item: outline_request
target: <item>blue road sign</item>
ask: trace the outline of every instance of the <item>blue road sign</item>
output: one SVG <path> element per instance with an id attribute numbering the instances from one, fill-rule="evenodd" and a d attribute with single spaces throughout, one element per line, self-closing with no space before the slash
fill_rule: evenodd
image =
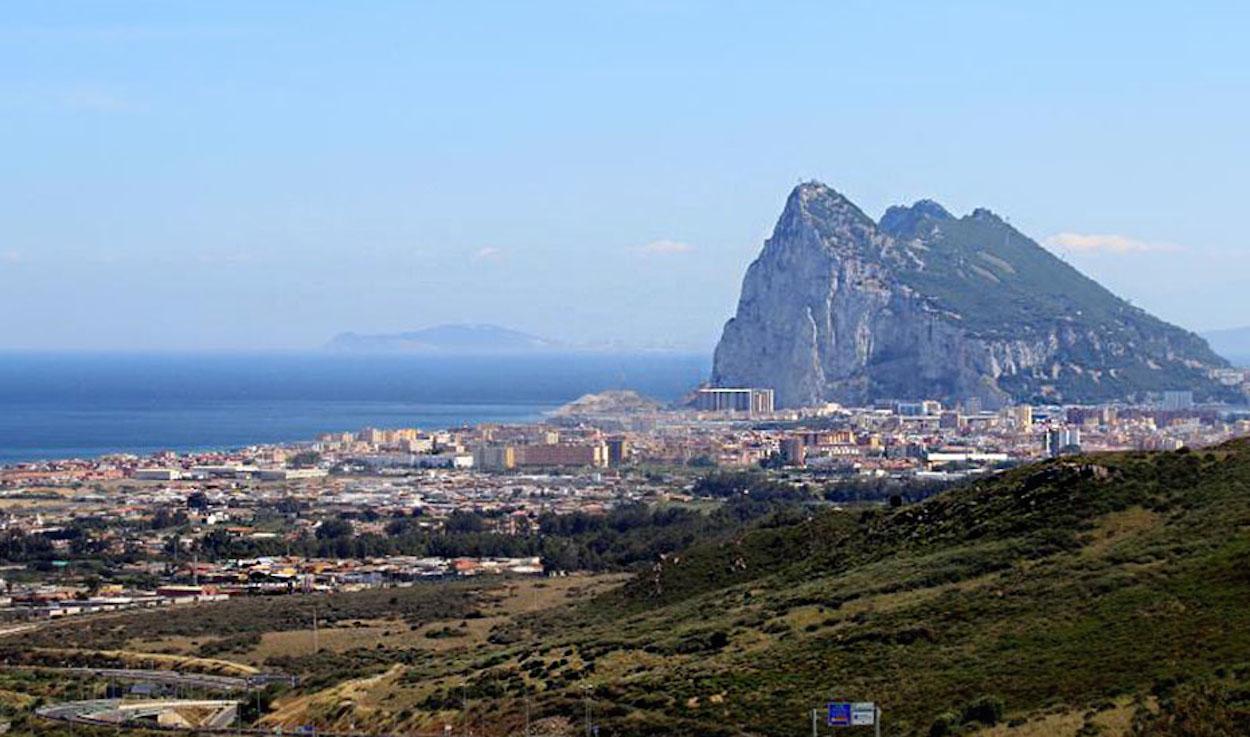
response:
<path id="1" fill-rule="evenodd" d="M 827 726 L 852 726 L 852 704 L 848 702 L 831 702 L 827 704 L 828 711 L 827 716 Z"/>

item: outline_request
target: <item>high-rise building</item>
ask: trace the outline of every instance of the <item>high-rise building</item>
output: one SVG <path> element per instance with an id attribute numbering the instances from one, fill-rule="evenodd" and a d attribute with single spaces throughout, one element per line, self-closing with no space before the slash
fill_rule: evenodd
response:
<path id="1" fill-rule="evenodd" d="M 780 445 L 780 454 L 785 464 L 793 466 L 801 466 L 805 465 L 805 445 L 802 438 L 798 436 L 784 438 Z"/>
<path id="2" fill-rule="evenodd" d="M 1079 427 L 1065 427 L 1048 429 L 1043 437 L 1043 452 L 1049 457 L 1055 457 L 1072 452 L 1080 452 L 1081 435 Z"/>
<path id="3" fill-rule="evenodd" d="M 1191 409 L 1194 403 L 1192 390 L 1168 390 L 1163 393 L 1162 404 L 1163 409 L 1169 411 L 1181 411 Z"/>
<path id="4" fill-rule="evenodd" d="M 595 443 L 590 445 L 550 444 L 528 445 L 516 448 L 516 466 L 587 466 L 602 467 L 608 464 L 608 451 L 606 443 Z"/>
<path id="5" fill-rule="evenodd" d="M 373 444 L 384 444 L 386 441 L 386 432 L 380 429 L 369 427 L 361 429 L 358 433 L 356 437 L 358 441 Z"/>
<path id="6" fill-rule="evenodd" d="M 630 450 L 627 439 L 622 436 L 613 436 L 606 439 L 608 465 L 613 467 L 623 465 L 628 459 Z"/>
<path id="7" fill-rule="evenodd" d="M 479 445 L 473 449 L 473 463 L 474 467 L 490 471 L 512 470 L 517 465 L 515 448 L 508 446 Z"/>
<path id="8" fill-rule="evenodd" d="M 703 388 L 696 391 L 695 406 L 698 410 L 719 412 L 723 411 L 744 412 L 751 414 L 768 414 L 774 412 L 774 393 L 772 389 L 762 388 Z"/>
<path id="9" fill-rule="evenodd" d="M 1016 428 L 1021 431 L 1028 432 L 1032 430 L 1033 424 L 1033 408 L 1029 405 L 1018 405 L 1013 408 L 1013 417 Z"/>

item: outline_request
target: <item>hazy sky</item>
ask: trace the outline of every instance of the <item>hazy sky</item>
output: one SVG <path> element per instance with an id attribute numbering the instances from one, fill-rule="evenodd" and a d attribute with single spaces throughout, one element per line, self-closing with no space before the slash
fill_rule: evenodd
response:
<path id="1" fill-rule="evenodd" d="M 711 348 L 735 305 L 742 275 L 799 178 L 819 178 L 844 192 L 875 217 L 894 202 L 933 197 L 958 214 L 986 205 L 1135 303 L 1194 330 L 1250 323 L 1250 248 L 1245 221 L 1250 165 L 1250 3 L 1030 3 L 850 3 L 548 3 L 226 2 L 12 2 L 0 16 L 0 348 L 313 348 L 338 331 L 391 331 L 444 322 L 493 322 L 557 338 Z"/>

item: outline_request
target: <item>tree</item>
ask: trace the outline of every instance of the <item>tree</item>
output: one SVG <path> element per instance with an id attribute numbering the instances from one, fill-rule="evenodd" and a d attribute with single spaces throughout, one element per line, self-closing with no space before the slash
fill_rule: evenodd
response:
<path id="1" fill-rule="evenodd" d="M 451 512 L 444 525 L 445 531 L 449 533 L 480 532 L 487 530 L 485 522 L 481 516 L 473 512 L 458 510 Z"/>
<path id="2" fill-rule="evenodd" d="M 353 530 L 351 523 L 345 520 L 339 519 L 330 519 L 322 522 L 316 529 L 316 536 L 318 540 L 336 540 L 340 538 L 350 537 Z"/>
<path id="3" fill-rule="evenodd" d="M 294 468 L 314 468 L 321 462 L 322 458 L 321 454 L 316 451 L 309 450 L 300 452 L 291 458 L 287 463 Z"/>

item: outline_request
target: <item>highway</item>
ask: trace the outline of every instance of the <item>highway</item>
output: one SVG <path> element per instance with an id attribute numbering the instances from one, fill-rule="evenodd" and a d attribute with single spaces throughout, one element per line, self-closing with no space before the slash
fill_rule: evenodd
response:
<path id="1" fill-rule="evenodd" d="M 140 682 L 181 687 L 220 691 L 237 691 L 246 690 L 250 685 L 247 679 L 234 677 L 160 670 L 94 668 L 60 668 L 63 672 L 80 674 L 103 679 Z"/>
<path id="2" fill-rule="evenodd" d="M 107 725 L 121 729 L 134 728 L 207 733 L 273 735 L 282 733 L 316 735 L 320 737 L 389 737 L 385 735 L 360 732 L 336 732 L 310 729 L 291 730 L 252 728 L 235 726 L 240 700 L 138 699 L 92 699 L 59 703 L 38 708 L 35 713 L 41 718 L 79 724 Z M 248 679 L 171 671 L 98 668 L 67 668 L 32 666 L 16 666 L 21 668 L 79 674 L 96 678 L 144 682 L 221 691 L 238 691 L 276 681 L 292 682 L 292 677 L 280 674 L 261 674 Z M 212 709 L 199 725 L 185 726 L 156 724 L 156 717 L 165 712 L 173 712 L 181 709 Z M 425 735 L 406 735 L 406 737 L 446 737 L 442 732 Z"/>
<path id="3" fill-rule="evenodd" d="M 135 670 L 135 668 L 74 668 L 50 666 L 20 666 L 10 665 L 11 670 L 44 671 L 51 671 L 79 676 L 86 676 L 108 681 L 134 681 L 142 683 L 159 683 L 164 686 L 173 686 L 181 688 L 200 688 L 205 691 L 245 691 L 256 683 L 249 678 L 237 678 L 233 676 L 213 676 L 208 673 L 188 673 L 181 671 Z M 265 683 L 274 681 L 291 682 L 290 676 L 278 676 L 273 673 L 267 673 L 256 677 L 258 682 Z"/>
<path id="4" fill-rule="evenodd" d="M 214 713 L 205 720 L 205 726 L 220 727 L 228 725 L 235 717 L 238 701 L 210 700 L 144 700 L 128 701 L 117 699 L 105 699 L 72 702 L 46 707 L 37 711 L 39 715 L 47 718 L 78 723 L 120 725 L 137 719 L 154 718 L 164 712 L 180 709 L 214 709 Z M 228 718 L 221 724 L 223 715 Z"/>
<path id="5" fill-rule="evenodd" d="M 314 737 L 399 737 L 394 735 L 359 732 L 339 732 L 308 728 L 291 730 L 234 726 L 240 702 L 211 700 L 163 700 L 125 701 L 117 699 L 73 701 L 36 709 L 36 714 L 42 718 L 78 724 L 105 725 L 122 729 L 133 728 L 149 730 L 180 731 L 198 733 L 276 735 L 287 734 Z M 199 725 L 185 726 L 162 725 L 152 721 L 135 721 L 141 719 L 153 720 L 160 713 L 179 709 L 216 709 L 213 713 L 202 720 Z M 431 733 L 405 733 L 404 737 L 445 737 L 443 732 Z"/>
<path id="6" fill-rule="evenodd" d="M 295 685 L 298 680 L 291 676 L 277 673 L 262 673 L 244 678 L 168 670 L 46 666 L 34 665 L 9 665 L 8 668 L 59 672 L 109 680 L 143 682 L 179 687 L 218 691 L 240 691 L 277 682 Z"/>

